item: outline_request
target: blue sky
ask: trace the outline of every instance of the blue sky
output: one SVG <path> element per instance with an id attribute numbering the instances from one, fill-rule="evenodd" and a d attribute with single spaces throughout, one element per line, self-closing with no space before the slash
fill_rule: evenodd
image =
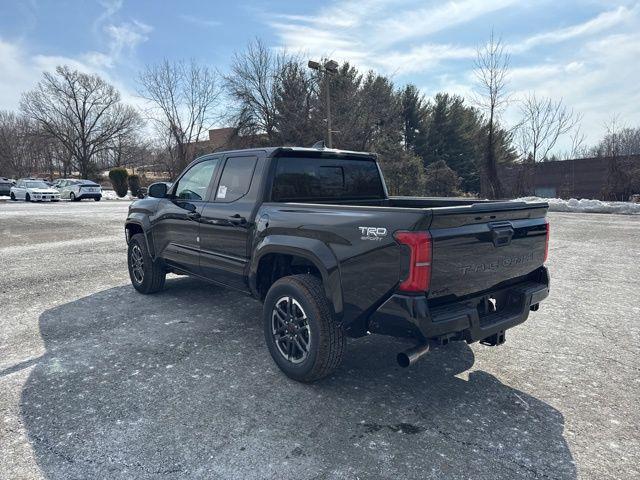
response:
<path id="1" fill-rule="evenodd" d="M 640 2 L 590 1 L 464 0 L 455 1 L 373 0 L 347 1 L 253 1 L 218 2 L 197 0 L 176 2 L 111 0 L 91 1 L 18 1 L 0 0 L 0 109 L 17 109 L 21 92 L 32 87 L 42 72 L 63 63 L 103 75 L 121 90 L 126 101 L 139 105 L 141 101 L 136 95 L 136 73 L 146 64 L 168 59 L 196 58 L 225 72 L 233 54 L 254 37 L 261 37 L 269 47 L 303 52 L 312 58 L 327 54 L 339 61 L 348 60 L 364 69 L 371 68 L 391 76 L 397 84 L 414 83 L 428 95 L 444 90 L 472 98 L 474 78 L 472 70 L 476 46 L 486 40 L 492 29 L 503 38 L 511 54 L 510 89 L 515 100 L 532 91 L 562 101 L 583 115 L 582 128 L 592 144 L 603 134 L 605 122 L 616 114 L 623 125 L 640 126 Z M 505 123 L 513 123 L 518 117 L 516 101 L 504 114 Z"/>

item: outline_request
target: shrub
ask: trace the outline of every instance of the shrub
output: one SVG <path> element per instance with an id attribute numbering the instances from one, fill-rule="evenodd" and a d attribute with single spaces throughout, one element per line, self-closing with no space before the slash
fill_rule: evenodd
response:
<path id="1" fill-rule="evenodd" d="M 426 182 L 426 193 L 430 196 L 455 196 L 460 195 L 460 189 L 461 180 L 455 171 L 448 166 L 444 160 L 440 160 L 430 164 L 425 170 Z"/>
<path id="2" fill-rule="evenodd" d="M 422 159 L 414 155 L 404 152 L 391 152 L 385 155 L 383 153 L 380 158 L 380 164 L 382 168 L 389 195 L 400 195 L 407 196 L 424 194 L 424 175 Z"/>
<path id="3" fill-rule="evenodd" d="M 130 192 L 131 190 L 131 195 L 135 197 L 136 196 L 138 196 L 141 187 L 141 183 L 140 178 L 138 175 L 134 174 L 128 177 L 128 183 Z"/>
<path id="4" fill-rule="evenodd" d="M 125 168 L 114 168 L 109 171 L 109 178 L 114 189 L 116 193 L 119 197 L 124 197 L 127 193 L 128 187 L 127 183 L 128 173 Z"/>

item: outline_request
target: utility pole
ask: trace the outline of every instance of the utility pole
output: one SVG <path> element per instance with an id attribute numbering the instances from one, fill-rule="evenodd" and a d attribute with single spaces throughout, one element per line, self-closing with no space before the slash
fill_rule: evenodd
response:
<path id="1" fill-rule="evenodd" d="M 332 139 L 331 107 L 330 92 L 330 75 L 337 73 L 338 63 L 333 60 L 329 60 L 323 64 L 310 60 L 308 61 L 308 67 L 314 70 L 316 70 L 322 73 L 325 86 L 325 97 L 327 117 L 326 122 L 326 146 L 329 148 L 333 148 Z"/>

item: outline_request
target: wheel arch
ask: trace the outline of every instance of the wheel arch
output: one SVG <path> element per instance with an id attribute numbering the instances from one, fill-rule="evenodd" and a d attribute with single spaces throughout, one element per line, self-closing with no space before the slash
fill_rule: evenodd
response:
<path id="1" fill-rule="evenodd" d="M 139 219 L 128 219 L 125 224 L 125 235 L 127 243 L 128 244 L 133 235 L 140 233 L 144 235 L 147 248 L 152 258 L 154 259 L 156 258 L 155 249 L 152 236 L 149 232 L 148 228 L 145 228 L 144 222 Z"/>
<path id="2" fill-rule="evenodd" d="M 263 238 L 256 247 L 249 268 L 248 279 L 251 292 L 257 297 L 263 299 L 268 289 L 277 279 L 300 272 L 284 269 L 277 271 L 283 263 L 289 266 L 307 265 L 314 270 L 306 273 L 317 273 L 322 283 L 327 298 L 337 319 L 342 319 L 343 307 L 340 274 L 336 257 L 327 245 L 316 239 L 275 235 Z"/>

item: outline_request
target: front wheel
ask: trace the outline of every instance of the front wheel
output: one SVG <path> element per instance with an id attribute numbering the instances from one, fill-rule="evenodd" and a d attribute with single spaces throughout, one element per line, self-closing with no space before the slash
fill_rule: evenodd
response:
<path id="1" fill-rule="evenodd" d="M 160 291 L 164 286 L 166 276 L 166 272 L 158 262 L 154 262 L 148 251 L 144 235 L 142 234 L 135 234 L 130 238 L 128 249 L 128 268 L 130 277 L 132 284 L 136 290 L 144 294 L 150 294 Z"/>
<path id="2" fill-rule="evenodd" d="M 101 199 L 101 197 L 96 197 L 93 199 L 97 202 L 99 202 Z"/>
<path id="3" fill-rule="evenodd" d="M 321 281 L 312 275 L 294 275 L 279 279 L 271 287 L 265 298 L 263 316 L 265 339 L 273 360 L 286 375 L 295 380 L 303 382 L 314 382 L 332 373 L 342 361 L 346 348 L 346 338 L 343 328 L 334 319 Z"/>

